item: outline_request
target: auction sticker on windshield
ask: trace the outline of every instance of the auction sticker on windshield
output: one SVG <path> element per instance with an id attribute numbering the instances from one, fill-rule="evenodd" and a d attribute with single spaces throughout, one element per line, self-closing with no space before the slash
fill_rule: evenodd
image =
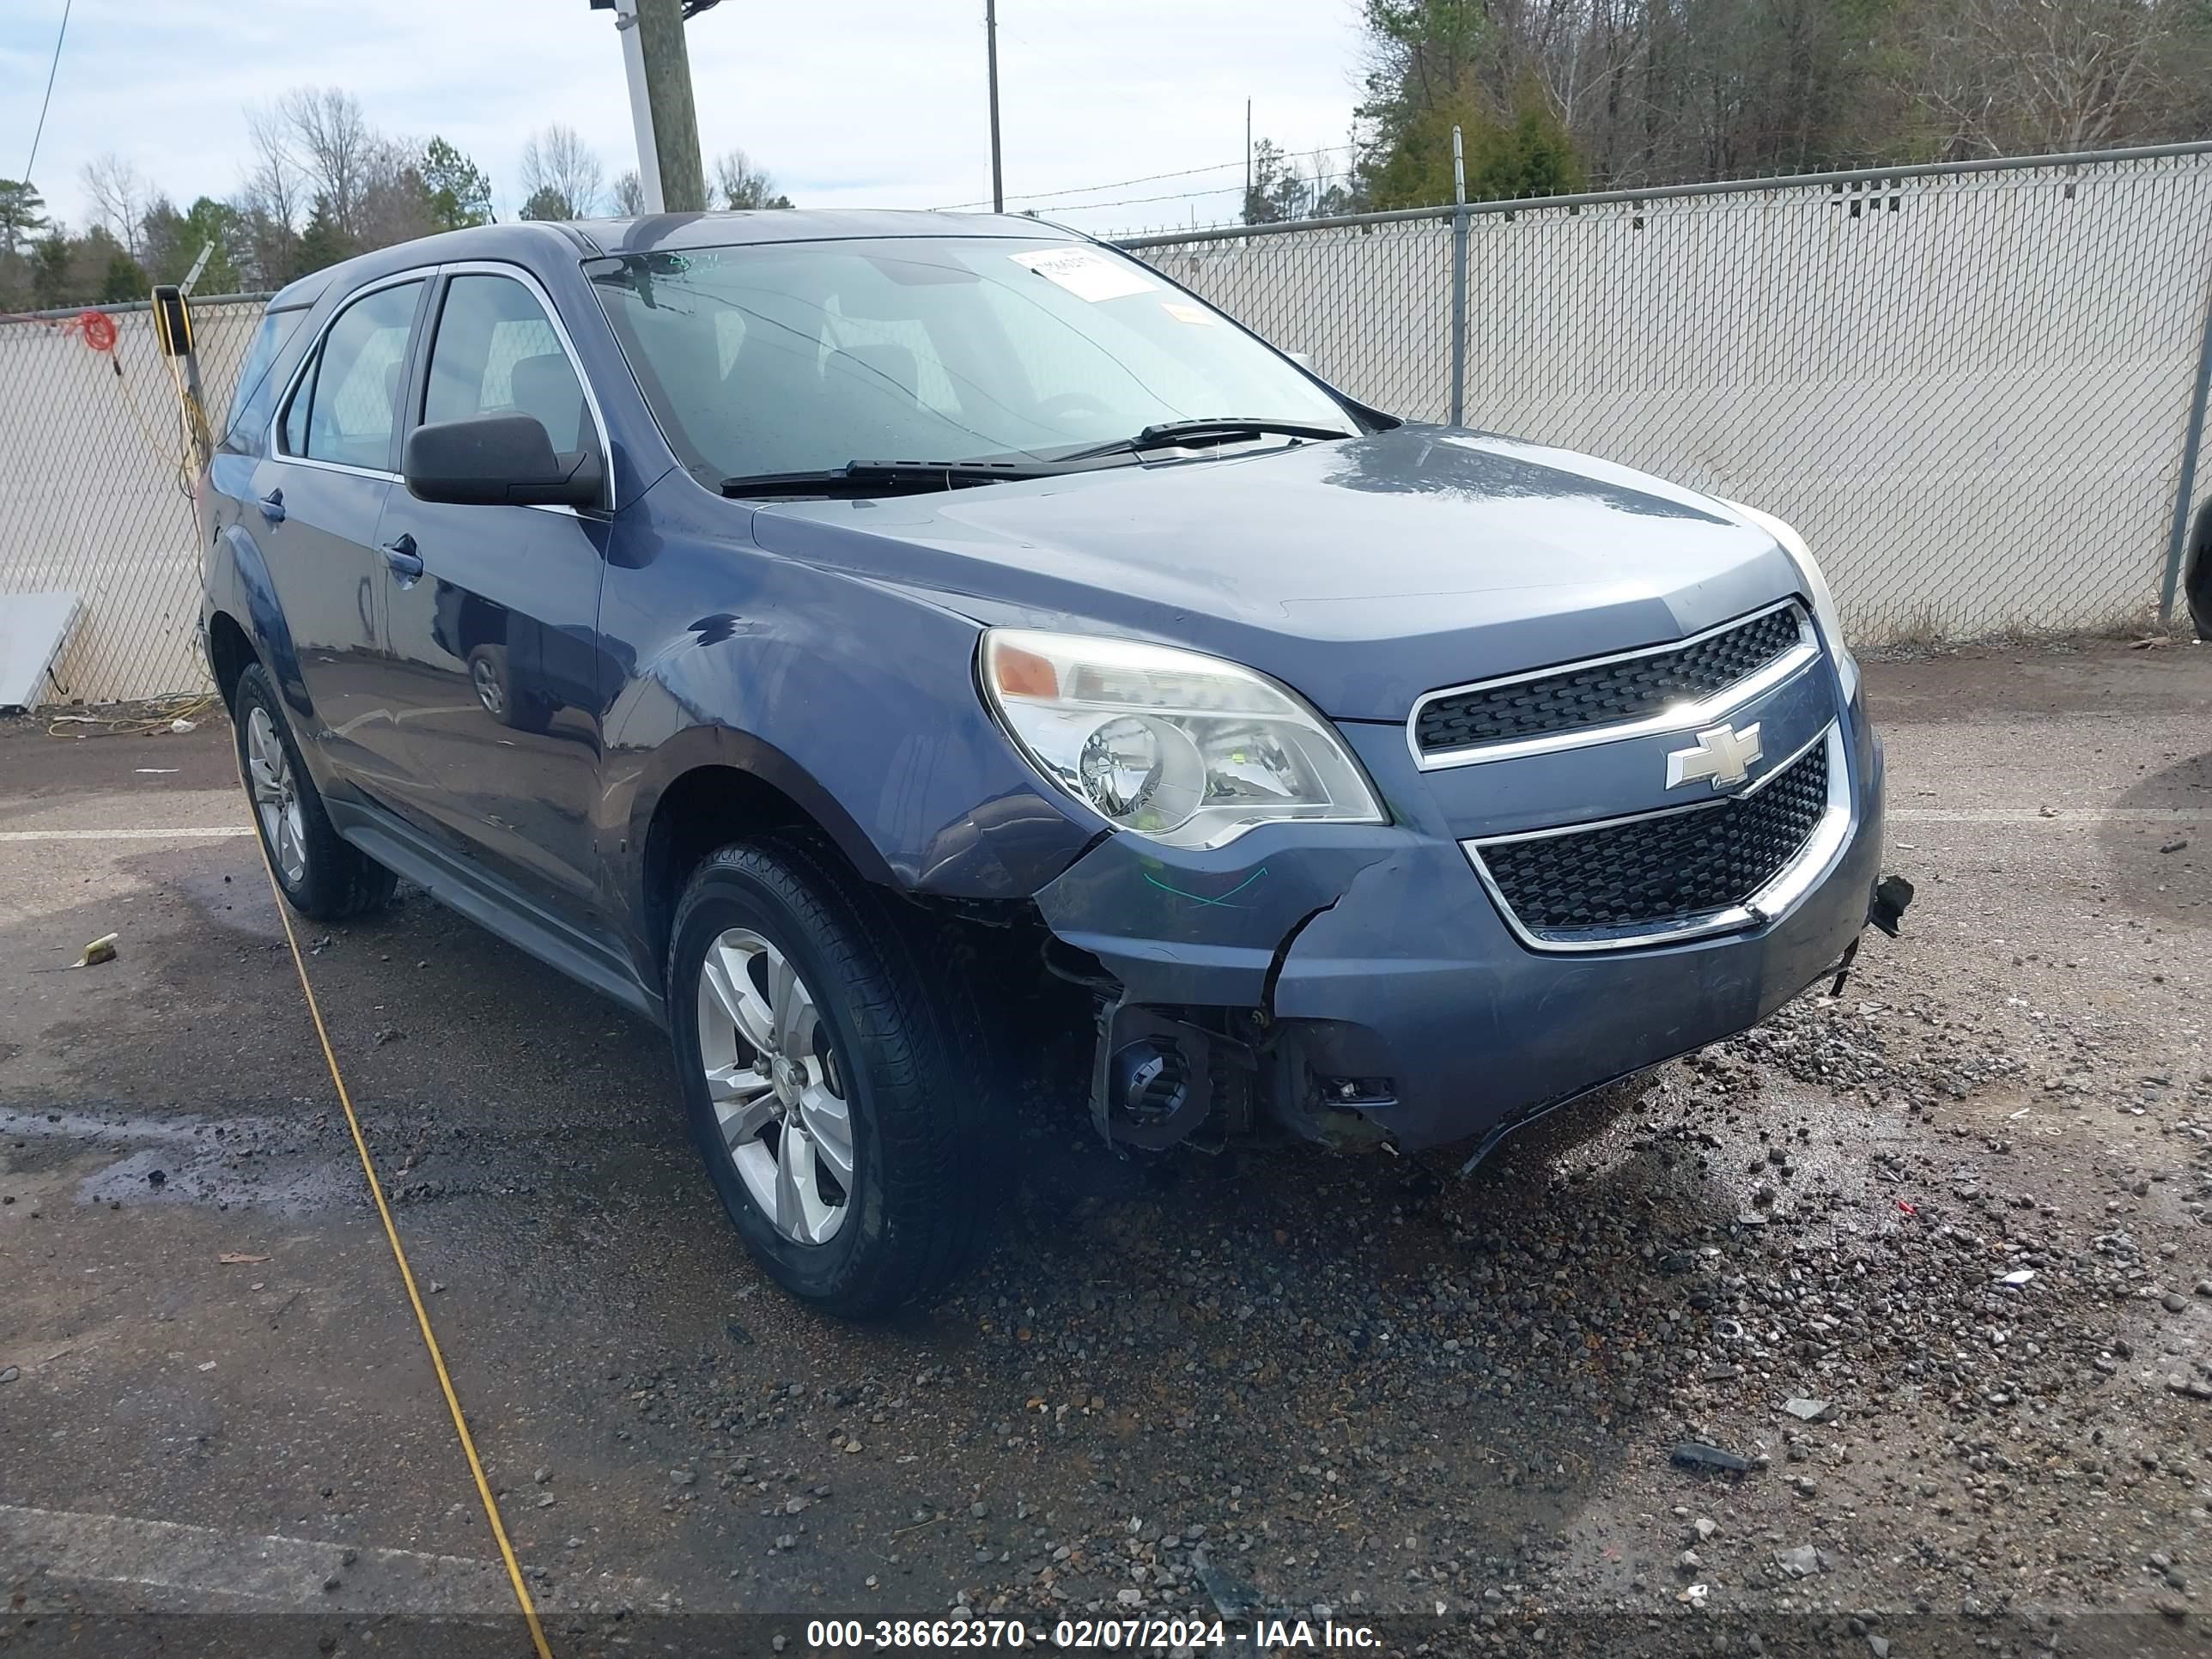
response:
<path id="1" fill-rule="evenodd" d="M 1010 258 L 1085 301 L 1094 302 L 1155 290 L 1158 285 L 1133 270 L 1085 247 L 1054 247 L 1012 254 Z"/>

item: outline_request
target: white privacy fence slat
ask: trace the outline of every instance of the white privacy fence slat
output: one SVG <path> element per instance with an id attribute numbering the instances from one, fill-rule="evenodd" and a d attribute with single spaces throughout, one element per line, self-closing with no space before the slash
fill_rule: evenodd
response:
<path id="1" fill-rule="evenodd" d="M 2200 356 L 2212 258 L 2212 156 L 2197 154 L 1764 185 L 1554 204 L 1485 204 L 1467 211 L 1466 423 L 1591 453 L 1772 511 L 1798 525 L 1822 559 L 1850 628 L 1870 644 L 1910 636 L 2106 628 L 2143 620 L 2157 604 Z M 1310 353 L 1318 370 L 1353 394 L 1414 419 L 1444 419 L 1451 396 L 1450 209 L 1431 216 L 1251 234 L 1140 239 L 1132 248 L 1278 343 Z"/>
<path id="2" fill-rule="evenodd" d="M 46 694 L 51 702 L 108 702 L 203 690 L 208 680 L 196 639 L 202 572 L 192 504 L 179 465 L 185 445 L 173 379 L 156 347 L 149 309 L 105 307 L 115 331 L 112 351 L 94 349 L 101 332 L 74 317 L 0 320 L 0 607 L 14 595 L 58 590 L 76 592 L 82 605 L 52 669 Z M 205 395 L 219 422 L 262 306 L 252 299 L 199 303 L 192 314 Z"/>
<path id="3" fill-rule="evenodd" d="M 1132 240 L 1127 246 L 1365 400 L 1416 420 L 1445 419 L 1460 374 L 1467 423 L 1595 453 L 1776 512 L 1803 530 L 1826 567 L 1850 628 L 1863 642 L 2136 625 L 2157 607 L 2202 370 L 2212 261 L 2212 146 L 2172 146 L 2154 153 L 1721 185 Z M 206 684 L 194 638 L 200 563 L 190 502 L 178 482 L 175 404 L 144 308 L 115 307 L 112 356 L 65 317 L 0 320 L 0 598 L 62 588 L 82 603 L 47 690 L 52 700 L 98 702 L 197 690 Z M 249 299 L 199 302 L 194 316 L 208 407 L 220 422 L 260 307 Z M 1454 235 L 1467 240 L 1466 337 L 1452 338 Z"/>

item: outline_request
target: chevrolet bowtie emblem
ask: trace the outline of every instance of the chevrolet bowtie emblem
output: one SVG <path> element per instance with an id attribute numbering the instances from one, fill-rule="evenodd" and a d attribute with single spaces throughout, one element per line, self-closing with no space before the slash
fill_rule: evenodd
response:
<path id="1" fill-rule="evenodd" d="M 1694 747 L 1672 751 L 1667 757 L 1666 787 L 1670 790 L 1703 780 L 1709 780 L 1716 792 L 1740 785 L 1747 780 L 1750 769 L 1762 756 L 1759 726 L 1756 722 L 1739 731 L 1726 724 L 1698 732 Z"/>

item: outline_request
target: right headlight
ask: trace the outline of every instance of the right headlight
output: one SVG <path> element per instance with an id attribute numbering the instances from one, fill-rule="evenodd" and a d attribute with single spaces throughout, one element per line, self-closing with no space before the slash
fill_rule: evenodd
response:
<path id="1" fill-rule="evenodd" d="M 1362 770 L 1334 729 L 1296 694 L 1268 678 L 1226 660 L 1146 642 L 1027 630 L 991 629 L 983 636 L 980 667 L 983 690 L 994 713 L 1040 774 L 1115 826 L 1180 848 L 1220 847 L 1259 823 L 1283 820 L 1376 823 L 1388 822 Z"/>
<path id="2" fill-rule="evenodd" d="M 1773 515 L 1740 502 L 1725 502 L 1773 536 L 1796 567 L 1813 609 L 1815 622 L 1834 659 L 1846 703 L 1856 700 L 1859 687 L 1859 666 L 1846 643 L 1837 608 L 1825 577 L 1802 536 L 1790 525 Z"/>

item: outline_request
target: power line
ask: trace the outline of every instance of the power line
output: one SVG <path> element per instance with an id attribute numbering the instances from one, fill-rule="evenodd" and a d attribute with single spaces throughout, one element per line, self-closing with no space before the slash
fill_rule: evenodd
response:
<path id="1" fill-rule="evenodd" d="M 1034 206 L 1059 203 L 1060 198 L 1176 179 L 1181 179 L 1244 167 L 1243 158 L 1237 161 L 1086 185 L 1014 197 L 1014 200 Z M 1307 160 L 1352 148 L 1342 144 L 1322 147 L 1304 152 L 1285 154 L 1282 159 L 1288 161 Z M 988 200 L 947 205 L 933 210 L 954 211 L 990 206 Z M 1095 205 L 1114 205 L 1118 204 L 1060 203 L 1071 210 Z M 1173 199 L 1162 197 L 1136 199 L 1144 200 Z M 1224 189 L 1240 188 L 1232 185 Z"/>
<path id="2" fill-rule="evenodd" d="M 23 184 L 28 185 L 41 138 L 69 21 L 73 0 L 64 0 L 64 10 L 50 68 L 49 75 L 31 147 L 30 158 L 21 176 Z"/>

